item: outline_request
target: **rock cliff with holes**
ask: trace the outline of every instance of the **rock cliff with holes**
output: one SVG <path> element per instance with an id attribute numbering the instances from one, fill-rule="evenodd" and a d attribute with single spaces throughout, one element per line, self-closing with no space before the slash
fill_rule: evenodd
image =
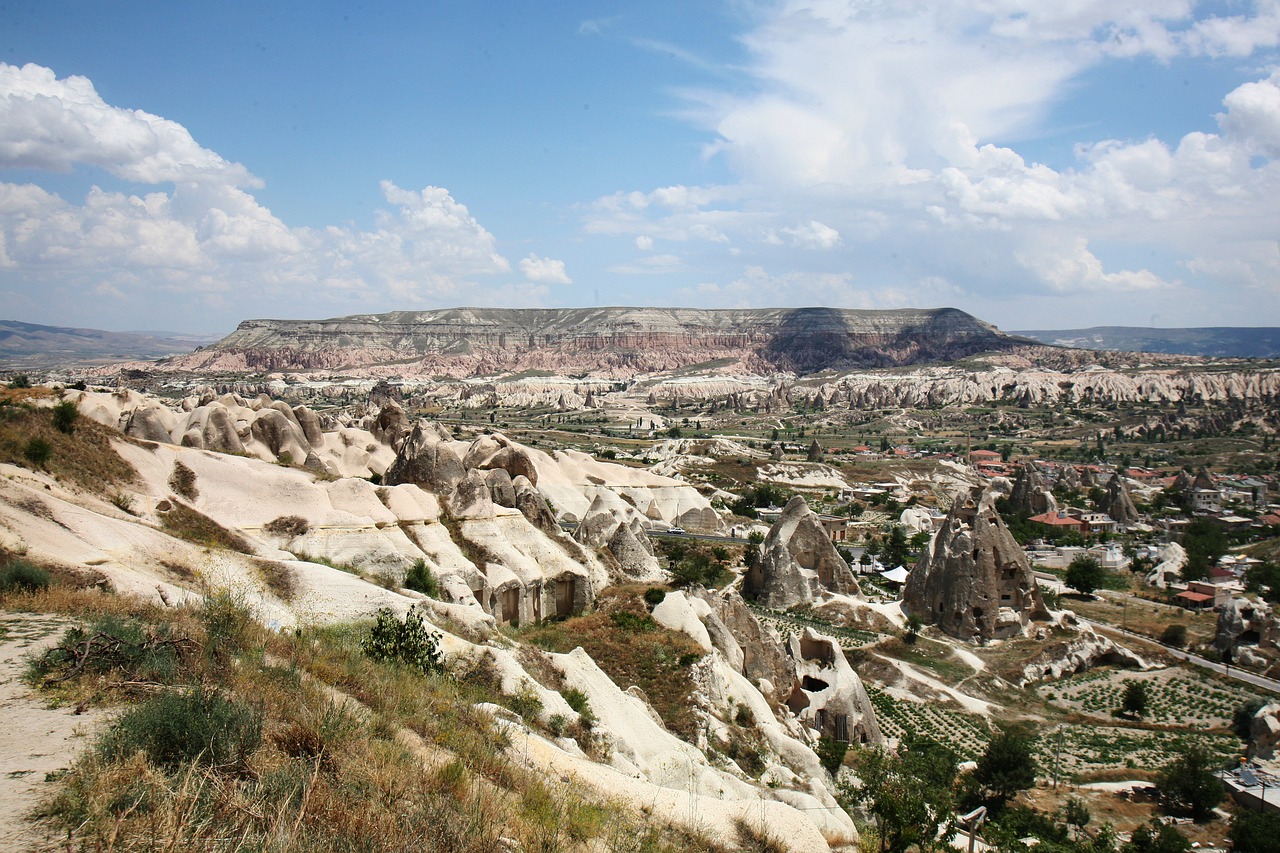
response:
<path id="1" fill-rule="evenodd" d="M 821 599 L 828 592 L 846 595 L 859 595 L 860 591 L 852 571 L 824 530 L 816 514 L 811 510 L 803 497 L 797 495 L 789 501 L 778 520 L 771 528 L 761 548 L 757 562 L 750 567 L 743 580 L 744 593 L 770 609 L 784 609 Z"/>
<path id="2" fill-rule="evenodd" d="M 1048 620 L 1049 614 L 1043 603 L 1027 557 L 995 509 L 995 501 L 1010 487 L 1007 481 L 996 480 L 993 488 L 976 487 L 955 503 L 908 577 L 904 591 L 904 602 L 909 611 L 927 624 L 935 625 L 950 636 L 972 643 L 1023 635 L 1033 620 Z"/>

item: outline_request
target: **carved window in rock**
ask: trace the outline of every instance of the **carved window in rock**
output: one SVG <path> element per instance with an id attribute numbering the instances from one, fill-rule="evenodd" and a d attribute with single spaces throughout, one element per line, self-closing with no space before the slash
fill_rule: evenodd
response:
<path id="1" fill-rule="evenodd" d="M 520 589 L 514 586 L 505 590 L 500 593 L 501 615 L 501 621 L 507 623 L 518 621 L 519 613 Z"/>
<path id="2" fill-rule="evenodd" d="M 815 714 L 815 727 L 820 732 L 825 729 L 827 720 L 827 714 L 825 709 L 818 709 Z"/>
<path id="3" fill-rule="evenodd" d="M 567 617 L 572 613 L 575 588 L 575 580 L 570 577 L 557 580 L 555 589 L 556 599 L 556 616 L 561 617 Z"/>
<path id="4" fill-rule="evenodd" d="M 835 717 L 835 734 L 834 738 L 836 741 L 846 743 L 850 742 L 850 737 L 849 716 L 845 714 L 837 714 Z"/>

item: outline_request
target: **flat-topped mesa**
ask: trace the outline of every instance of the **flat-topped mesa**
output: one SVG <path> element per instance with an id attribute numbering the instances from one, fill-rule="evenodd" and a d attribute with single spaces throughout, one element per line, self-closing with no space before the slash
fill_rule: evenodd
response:
<path id="1" fill-rule="evenodd" d="M 929 361 L 949 361 L 983 352 L 1004 351 L 1028 344 L 956 308 L 865 310 L 825 308 L 716 310 L 708 309 L 611 307 L 586 309 L 495 309 L 465 308 L 352 316 L 319 321 L 247 320 L 219 343 L 168 363 L 180 369 L 308 370 L 369 367 L 395 363 L 407 372 L 473 375 L 533 369 L 622 374 L 676 369 L 713 360 L 728 359 L 749 371 L 810 373 L 833 368 L 890 367 Z"/>
<path id="2" fill-rule="evenodd" d="M 977 642 L 1020 636 L 1032 619 L 1048 619 L 1049 615 L 1042 600 L 1027 557 L 995 509 L 996 491 L 975 487 L 963 501 L 958 499 L 907 580 L 903 598 L 908 610 L 927 624 L 934 624 L 947 634 L 963 641 Z"/>

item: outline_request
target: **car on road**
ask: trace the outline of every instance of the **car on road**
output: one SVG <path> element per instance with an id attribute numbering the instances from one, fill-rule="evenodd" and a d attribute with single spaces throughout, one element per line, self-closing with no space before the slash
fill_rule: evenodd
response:
<path id="1" fill-rule="evenodd" d="M 682 535 L 687 532 L 681 527 L 670 527 L 666 532 L 667 534 L 672 535 Z"/>

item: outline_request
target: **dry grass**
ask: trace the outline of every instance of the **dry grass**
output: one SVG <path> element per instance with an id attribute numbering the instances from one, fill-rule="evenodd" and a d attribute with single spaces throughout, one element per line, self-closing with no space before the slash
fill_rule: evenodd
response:
<path id="1" fill-rule="evenodd" d="M 69 482 L 96 494 L 112 496 L 120 487 L 135 482 L 137 475 L 133 468 L 119 456 L 111 445 L 111 440 L 120 438 L 119 433 L 86 418 L 77 418 L 70 433 L 64 433 L 53 426 L 52 410 L 0 402 L 0 460 L 24 467 L 47 471 L 60 480 Z M 30 460 L 26 451 L 32 441 L 46 442 L 49 450 L 47 461 L 37 465 Z"/>
<path id="2" fill-rule="evenodd" d="M 684 739 L 692 741 L 697 733 L 697 719 L 692 709 L 695 686 L 689 667 L 702 657 L 702 649 L 686 635 L 659 627 L 653 623 L 642 597 L 645 586 L 629 586 L 604 591 L 597 600 L 598 611 L 588 615 L 529 627 L 517 632 L 521 639 L 552 651 L 565 653 L 580 645 L 622 689 L 634 685 L 640 688 L 667 727 Z"/>
<path id="3" fill-rule="evenodd" d="M 225 549 L 247 554 L 253 553 L 253 549 L 245 539 L 233 532 L 228 530 L 190 506 L 174 501 L 169 511 L 160 513 L 161 524 L 165 531 L 174 536 L 204 547 Z"/>
<path id="4" fill-rule="evenodd" d="M 145 751 L 117 755 L 103 739 L 60 780 L 56 794 L 42 805 L 38 818 L 71 849 L 236 851 L 250 849 L 281 851 L 422 850 L 478 853 L 511 848 L 532 851 L 610 850 L 661 853 L 691 849 L 722 850 L 714 841 L 651 821 L 588 791 L 526 770 L 509 752 L 508 738 L 474 703 L 495 698 L 448 676 L 426 676 L 371 661 L 360 652 L 361 626 L 339 626 L 280 636 L 260 628 L 234 600 L 219 598 L 204 608 L 158 609 L 127 598 L 54 589 L 37 595 L 3 598 L 2 605 L 87 615 L 105 612 L 150 620 L 142 636 L 159 633 L 191 642 L 167 689 L 212 691 L 262 715 L 262 738 L 240 766 L 212 767 L 198 759 L 175 765 L 154 762 Z"/>

